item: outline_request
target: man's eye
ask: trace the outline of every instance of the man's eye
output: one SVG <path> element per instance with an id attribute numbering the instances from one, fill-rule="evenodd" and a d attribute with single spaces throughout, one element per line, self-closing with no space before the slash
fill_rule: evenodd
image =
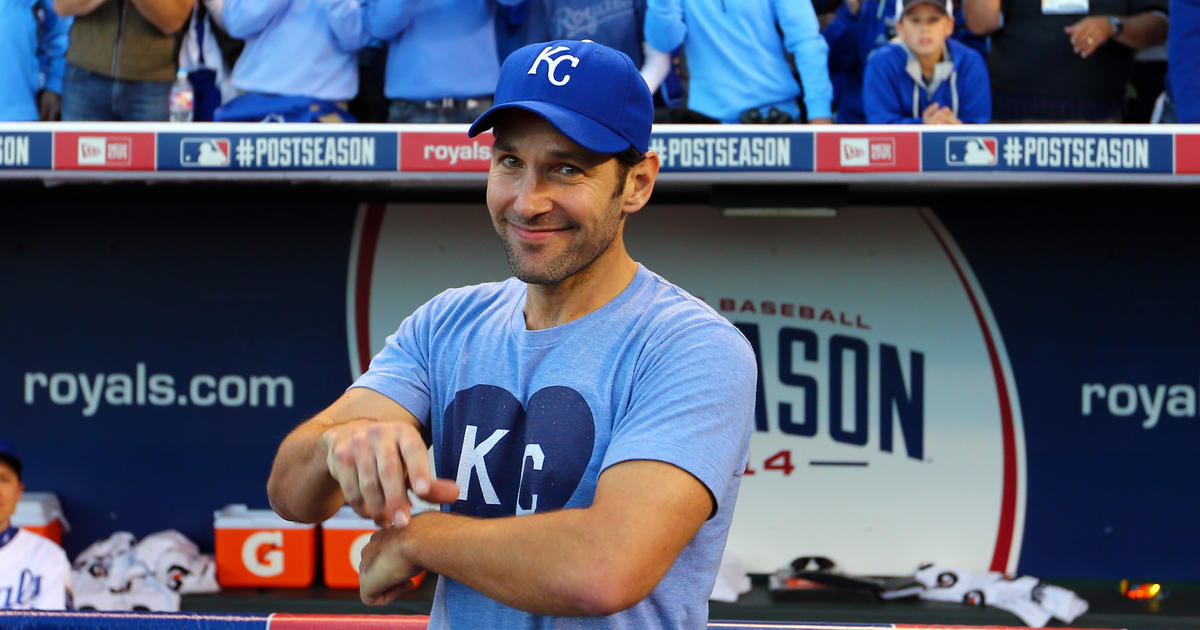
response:
<path id="1" fill-rule="evenodd" d="M 582 170 L 572 165 L 568 164 L 564 164 L 559 167 L 560 174 L 574 176 L 582 173 Z"/>
<path id="2" fill-rule="evenodd" d="M 501 164 L 507 167 L 514 167 L 519 166 L 519 161 L 514 156 L 501 156 L 500 160 Z"/>

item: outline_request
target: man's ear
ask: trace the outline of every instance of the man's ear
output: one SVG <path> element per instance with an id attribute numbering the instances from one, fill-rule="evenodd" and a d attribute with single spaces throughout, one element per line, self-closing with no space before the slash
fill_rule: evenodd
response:
<path id="1" fill-rule="evenodd" d="M 643 208 L 649 200 L 653 190 L 660 167 L 660 161 L 658 155 L 652 151 L 648 151 L 643 160 L 629 169 L 626 178 L 626 189 L 625 199 L 622 205 L 622 210 L 627 214 L 631 214 Z"/>

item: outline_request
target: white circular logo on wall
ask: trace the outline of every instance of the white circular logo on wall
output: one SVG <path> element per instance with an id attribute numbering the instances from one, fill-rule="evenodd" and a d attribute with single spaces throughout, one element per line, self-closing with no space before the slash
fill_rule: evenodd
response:
<path id="1" fill-rule="evenodd" d="M 985 299 L 961 253 L 931 212 L 913 208 L 847 208 L 828 218 L 765 217 L 731 218 L 706 207 L 651 206 L 628 220 L 625 242 L 635 259 L 700 298 L 740 328 L 756 347 L 760 370 L 759 411 L 728 545 L 749 572 L 771 572 L 801 555 L 829 556 L 845 571 L 858 574 L 910 574 L 923 561 L 969 570 L 1015 571 L 1022 537 L 1025 480 L 1023 439 L 1018 402 L 1004 346 Z M 361 210 L 349 267 L 347 311 L 350 370 L 356 377 L 406 315 L 445 288 L 503 279 L 510 274 L 482 203 L 478 206 L 368 206 Z"/>

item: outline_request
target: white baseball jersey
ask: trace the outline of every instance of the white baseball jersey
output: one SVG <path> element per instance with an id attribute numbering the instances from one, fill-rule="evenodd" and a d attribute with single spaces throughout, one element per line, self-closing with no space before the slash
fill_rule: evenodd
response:
<path id="1" fill-rule="evenodd" d="M 64 551 L 53 542 L 39 535 L 23 530 L 11 528 L 0 532 L 0 609 L 27 609 L 60 610 L 67 608 L 67 598 L 70 585 L 70 564 Z"/>

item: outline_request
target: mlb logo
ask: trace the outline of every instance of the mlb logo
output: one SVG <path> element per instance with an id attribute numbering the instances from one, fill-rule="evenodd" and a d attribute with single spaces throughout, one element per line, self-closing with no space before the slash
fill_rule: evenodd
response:
<path id="1" fill-rule="evenodd" d="M 996 137 L 961 137 L 951 136 L 946 139 L 946 164 L 957 166 L 993 166 L 998 163 L 997 152 L 998 142 Z"/>
<path id="2" fill-rule="evenodd" d="M 841 138 L 840 143 L 840 164 L 844 167 L 863 167 L 883 165 L 894 165 L 896 157 L 895 144 L 894 139 L 852 138 Z"/>
<path id="3" fill-rule="evenodd" d="M 103 137 L 79 137 L 77 145 L 77 160 L 79 165 L 105 165 L 107 157 L 107 139 Z"/>
<path id="4" fill-rule="evenodd" d="M 230 165 L 230 140 L 226 138 L 186 138 L 180 141 L 180 165 L 188 167 L 225 167 Z"/>

